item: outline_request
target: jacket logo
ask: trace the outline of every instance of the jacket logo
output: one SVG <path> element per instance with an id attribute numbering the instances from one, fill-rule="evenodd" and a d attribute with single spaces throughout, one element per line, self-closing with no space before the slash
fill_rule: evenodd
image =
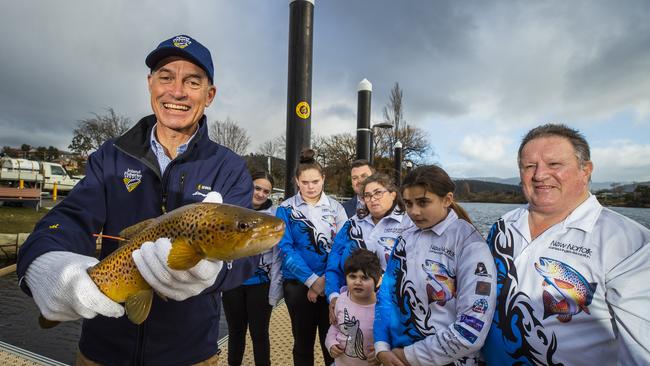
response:
<path id="1" fill-rule="evenodd" d="M 206 195 L 212 190 L 211 186 L 209 186 L 201 184 L 197 184 L 196 187 L 196 191 L 191 195 L 194 196 L 199 196 L 204 198 L 208 196 Z"/>
<path id="2" fill-rule="evenodd" d="M 590 258 L 592 253 L 591 249 L 580 245 L 576 245 L 568 243 L 564 243 L 554 240 L 549 244 L 549 249 L 580 256 L 587 258 Z"/>
<path id="3" fill-rule="evenodd" d="M 128 192 L 132 192 L 140 183 L 142 178 L 142 175 L 140 170 L 127 169 L 126 173 L 125 171 L 123 181 L 125 185 Z"/>
<path id="4" fill-rule="evenodd" d="M 488 272 L 484 263 L 482 262 L 478 262 L 474 273 L 476 276 L 487 277 L 491 278 L 492 277 Z"/>

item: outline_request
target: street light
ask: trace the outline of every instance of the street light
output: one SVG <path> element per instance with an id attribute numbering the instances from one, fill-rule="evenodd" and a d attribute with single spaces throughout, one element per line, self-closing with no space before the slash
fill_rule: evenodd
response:
<path id="1" fill-rule="evenodd" d="M 389 122 L 380 122 L 372 125 L 370 129 L 371 138 L 370 139 L 370 158 L 369 160 L 372 165 L 374 158 L 374 140 L 375 130 L 378 129 L 391 129 L 393 128 L 393 124 Z"/>

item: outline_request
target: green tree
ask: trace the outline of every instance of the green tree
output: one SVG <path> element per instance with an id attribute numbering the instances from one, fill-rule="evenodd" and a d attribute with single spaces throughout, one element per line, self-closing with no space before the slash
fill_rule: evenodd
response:
<path id="1" fill-rule="evenodd" d="M 47 148 L 43 146 L 40 146 L 36 148 L 36 159 L 38 160 L 49 161 L 48 157 L 48 153 Z"/>
<path id="2" fill-rule="evenodd" d="M 53 146 L 49 146 L 47 149 L 47 153 L 50 160 L 51 161 L 58 159 L 61 155 L 61 153 L 59 149 Z"/>

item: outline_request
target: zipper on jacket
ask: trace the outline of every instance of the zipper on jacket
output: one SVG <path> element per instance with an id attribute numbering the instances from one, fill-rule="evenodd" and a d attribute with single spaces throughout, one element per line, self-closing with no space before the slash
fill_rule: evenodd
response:
<path id="1" fill-rule="evenodd" d="M 134 352 L 133 357 L 133 365 L 144 365 L 144 343 L 145 323 L 144 323 L 137 326 L 136 343 Z"/>
<path id="2" fill-rule="evenodd" d="M 167 212 L 168 189 L 167 184 L 168 186 L 169 176 L 172 168 L 175 163 L 176 159 L 173 159 L 167 166 L 165 170 L 162 175 L 161 182 L 161 198 L 162 202 L 161 209 L 162 214 L 168 213 Z"/>
<path id="3" fill-rule="evenodd" d="M 167 195 L 166 190 L 163 190 L 162 195 L 162 199 L 161 210 L 162 214 L 165 214 L 167 212 L 166 209 L 167 199 Z"/>

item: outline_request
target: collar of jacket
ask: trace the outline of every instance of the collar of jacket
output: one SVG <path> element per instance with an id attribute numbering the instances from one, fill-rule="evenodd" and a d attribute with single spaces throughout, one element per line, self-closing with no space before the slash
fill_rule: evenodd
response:
<path id="1" fill-rule="evenodd" d="M 143 118 L 130 129 L 115 140 L 114 145 L 127 154 L 139 160 L 143 161 L 160 176 L 162 175 L 156 158 L 151 148 L 150 139 L 151 135 L 151 131 L 157 120 L 153 114 Z M 207 135 L 207 119 L 204 114 L 199 121 L 199 127 L 195 136 L 190 142 L 185 152 L 178 157 L 181 157 L 194 149 L 195 145 Z"/>
<path id="2" fill-rule="evenodd" d="M 260 211 L 265 210 L 272 206 L 273 203 L 271 199 L 267 199 L 256 211 Z"/>

